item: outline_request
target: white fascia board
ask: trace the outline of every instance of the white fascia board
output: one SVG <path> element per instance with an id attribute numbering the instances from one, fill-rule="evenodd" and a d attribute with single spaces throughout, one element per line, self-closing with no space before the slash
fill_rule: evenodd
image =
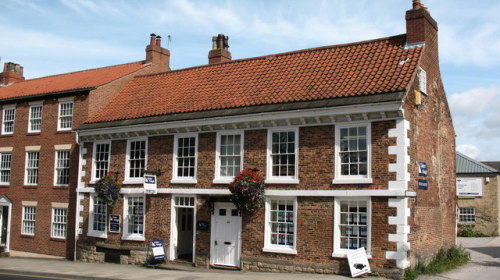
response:
<path id="1" fill-rule="evenodd" d="M 393 101 L 382 103 L 374 103 L 358 105 L 309 109 L 295 110 L 280 112 L 275 112 L 251 114 L 227 117 L 217 117 L 191 120 L 187 120 L 147 124 L 132 125 L 116 127 L 92 129 L 78 131 L 78 136 L 88 136 L 99 135 L 105 133 L 123 133 L 150 130 L 181 128 L 205 125 L 203 126 L 227 124 L 256 121 L 268 121 L 292 118 L 298 118 L 317 117 L 337 115 L 348 114 L 353 114 L 368 113 L 386 111 L 402 111 L 402 101 Z"/>

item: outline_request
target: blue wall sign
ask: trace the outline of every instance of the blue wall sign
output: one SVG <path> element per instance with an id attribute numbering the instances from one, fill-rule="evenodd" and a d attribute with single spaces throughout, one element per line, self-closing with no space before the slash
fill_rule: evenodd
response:
<path id="1" fill-rule="evenodd" d="M 150 240 L 150 242 L 153 254 L 155 260 L 163 260 L 165 257 L 164 242 L 162 239 L 154 238 Z"/>
<path id="2" fill-rule="evenodd" d="M 426 163 L 425 162 L 421 162 L 417 161 L 418 169 L 418 176 L 420 176 L 427 177 L 428 173 L 428 167 Z"/>
<path id="3" fill-rule="evenodd" d="M 428 188 L 428 181 L 423 179 L 418 179 L 418 189 L 420 189 L 427 190 Z"/>
<path id="4" fill-rule="evenodd" d="M 197 221 L 197 230 L 200 230 L 207 231 L 209 226 L 209 223 L 205 221 Z"/>
<path id="5" fill-rule="evenodd" d="M 109 232 L 115 233 L 119 233 L 120 231 L 120 215 L 116 214 L 110 214 L 109 217 Z"/>

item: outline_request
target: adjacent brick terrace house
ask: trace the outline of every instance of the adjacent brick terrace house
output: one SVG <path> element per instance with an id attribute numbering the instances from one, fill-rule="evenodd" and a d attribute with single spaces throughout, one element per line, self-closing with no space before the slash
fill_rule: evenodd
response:
<path id="1" fill-rule="evenodd" d="M 231 60 L 225 35 L 214 37 L 208 65 L 136 77 L 102 110 L 78 128 L 81 146 L 81 176 L 78 183 L 79 227 L 78 258 L 85 261 L 118 261 L 122 263 L 144 263 L 150 238 L 165 239 L 168 260 L 184 260 L 199 266 L 229 266 L 247 270 L 334 273 L 347 271 L 346 252 L 361 247 L 366 248 L 373 271 L 400 276 L 402 269 L 436 253 L 438 248 L 455 245 L 455 151 L 454 130 L 439 71 L 437 24 L 419 1 L 414 1 L 413 9 L 406 12 L 406 34 L 356 43 L 321 47 L 246 59 Z M 266 184 L 266 205 L 256 212 L 240 214 L 228 199 L 228 185 L 239 170 L 256 167 L 263 174 Z M 92 183 L 108 172 L 112 172 L 122 184 L 122 196 L 114 208 L 107 208 L 96 195 Z M 144 194 L 143 175 L 145 171 L 156 171 L 158 185 L 157 194 Z M 120 227 L 108 228 L 110 214 L 120 222 Z M 419 176 L 417 162 L 425 163 L 428 171 Z"/>
<path id="2" fill-rule="evenodd" d="M 88 118 L 104 107 L 115 94 L 136 75 L 169 70 L 169 51 L 161 47 L 161 37 L 152 36 L 150 44 L 146 49 L 146 60 L 131 63 L 25 80 L 23 76 L 23 67 L 14 63 L 5 63 L 4 72 L 0 74 L 0 108 L 1 112 L 0 151 L 0 198 L 1 244 L 7 252 L 12 250 L 74 258 L 75 216 L 75 195 L 79 157 L 79 147 L 73 129 L 79 126 Z"/>

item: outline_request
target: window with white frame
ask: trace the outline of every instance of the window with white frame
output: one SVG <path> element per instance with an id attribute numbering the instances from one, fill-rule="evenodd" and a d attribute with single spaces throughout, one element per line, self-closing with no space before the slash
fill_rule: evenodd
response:
<path id="1" fill-rule="evenodd" d="M 475 223 L 476 221 L 476 209 L 472 207 L 463 207 L 459 208 L 459 214 L 458 212 L 459 222 L 462 223 Z"/>
<path id="2" fill-rule="evenodd" d="M 106 238 L 107 220 L 107 204 L 100 198 L 96 195 L 91 195 L 90 206 L 89 232 L 88 235 L 96 237 L 101 237 Z"/>
<path id="3" fill-rule="evenodd" d="M 93 152 L 93 169 L 92 180 L 94 181 L 98 180 L 103 177 L 106 176 L 109 170 L 109 162 L 111 143 L 109 142 L 95 142 Z"/>
<path id="4" fill-rule="evenodd" d="M 74 105 L 73 101 L 62 101 L 60 102 L 59 103 L 59 109 L 58 126 L 58 130 L 71 130 L 72 126 L 73 116 L 73 107 Z"/>
<path id="5" fill-rule="evenodd" d="M 297 254 L 296 247 L 297 215 L 297 201 L 295 197 L 269 197 L 266 199 L 265 228 L 265 242 L 263 250 L 264 252 L 271 252 L 293 254 Z"/>
<path id="6" fill-rule="evenodd" d="M 371 200 L 368 198 L 335 198 L 334 221 L 334 250 L 333 254 L 346 254 L 349 250 L 353 250 L 364 247 L 369 255 L 370 251 L 371 225 Z"/>
<path id="7" fill-rule="evenodd" d="M 4 107 L 3 112 L 2 132 L 2 134 L 13 134 L 14 132 L 15 116 L 16 108 L 13 106 L 9 107 Z"/>
<path id="8" fill-rule="evenodd" d="M 12 158 L 12 154 L 10 153 L 0 153 L 0 184 L 1 184 L 5 185 L 10 184 L 11 172 Z"/>
<path id="9" fill-rule="evenodd" d="M 423 93 L 427 93 L 427 84 L 426 71 L 423 69 L 419 67 L 418 68 L 418 73 L 419 87 L 419 91 Z"/>
<path id="10" fill-rule="evenodd" d="M 180 183 L 184 182 L 189 183 L 196 183 L 196 179 L 197 149 L 197 135 L 187 135 L 185 136 L 176 136 L 174 140 L 174 157 L 173 180 L 171 181 Z"/>
<path id="11" fill-rule="evenodd" d="M 67 224 L 67 209 L 65 208 L 53 208 L 52 211 L 52 222 L 51 237 L 56 238 L 66 238 Z"/>
<path id="12" fill-rule="evenodd" d="M 35 105 L 30 105 L 29 113 L 29 117 L 28 132 L 41 132 L 42 124 L 42 115 L 43 105 L 41 104 L 33 104 Z"/>
<path id="13" fill-rule="evenodd" d="M 55 171 L 55 185 L 60 186 L 64 186 L 69 184 L 69 180 L 70 160 L 70 151 L 68 150 L 58 150 L 57 152 L 56 150 Z"/>
<path id="14" fill-rule="evenodd" d="M 23 206 L 22 227 L 22 234 L 29 235 L 33 235 L 35 234 L 36 216 L 36 207 L 34 206 Z"/>
<path id="15" fill-rule="evenodd" d="M 145 212 L 145 202 L 144 196 L 124 196 L 124 228 L 123 239 L 134 240 L 144 240 Z"/>
<path id="16" fill-rule="evenodd" d="M 219 133 L 217 139 L 216 172 L 215 181 L 222 182 L 229 182 L 242 170 L 243 154 L 243 133 Z"/>
<path id="17" fill-rule="evenodd" d="M 129 140 L 127 147 L 128 151 L 127 155 L 126 172 L 126 181 L 133 181 L 142 182 L 144 171 L 146 167 L 147 147 L 147 139 L 135 139 L 133 140 Z"/>
<path id="18" fill-rule="evenodd" d="M 342 126 L 340 125 L 336 126 L 336 144 L 335 155 L 336 159 L 335 170 L 335 177 L 334 181 L 345 181 L 352 180 L 353 183 L 371 183 L 371 177 L 370 151 L 371 143 L 371 129 L 370 124 Z"/>
<path id="19" fill-rule="evenodd" d="M 298 183 L 298 129 L 286 130 L 269 130 L 268 135 L 268 144 L 267 179 L 266 181 L 270 183 Z"/>
<path id="20" fill-rule="evenodd" d="M 25 185 L 37 185 L 38 183 L 39 171 L 39 151 L 28 151 L 27 153 L 26 151 L 26 156 Z"/>

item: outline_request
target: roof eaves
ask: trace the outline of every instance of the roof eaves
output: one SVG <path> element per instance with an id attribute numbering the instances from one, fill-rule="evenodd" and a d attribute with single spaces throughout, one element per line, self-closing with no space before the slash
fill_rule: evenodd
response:
<path id="1" fill-rule="evenodd" d="M 390 93 L 365 96 L 356 96 L 310 101 L 295 102 L 274 104 L 269 104 L 241 107 L 203 111 L 197 111 L 154 116 L 132 119 L 125 119 L 106 122 L 85 123 L 76 129 L 78 131 L 103 128 L 120 127 L 131 125 L 149 124 L 156 123 L 211 118 L 225 116 L 229 117 L 238 115 L 253 114 L 282 111 L 289 111 L 305 109 L 309 109 L 355 105 L 401 101 L 405 93 L 403 92 L 394 92 Z"/>
<path id="2" fill-rule="evenodd" d="M 25 100 L 29 100 L 38 99 L 42 97 L 43 97 L 66 96 L 93 90 L 97 88 L 98 87 L 90 87 L 86 88 L 82 88 L 67 90 L 54 92 L 50 92 L 38 94 L 22 96 L 14 97 L 10 98 L 0 99 L 0 104 L 3 104 L 10 103 L 14 101 Z"/>
<path id="3" fill-rule="evenodd" d="M 494 174 L 499 172 L 495 169 L 478 161 L 471 158 L 457 151 L 456 153 L 457 157 L 456 172 L 458 174 Z"/>

